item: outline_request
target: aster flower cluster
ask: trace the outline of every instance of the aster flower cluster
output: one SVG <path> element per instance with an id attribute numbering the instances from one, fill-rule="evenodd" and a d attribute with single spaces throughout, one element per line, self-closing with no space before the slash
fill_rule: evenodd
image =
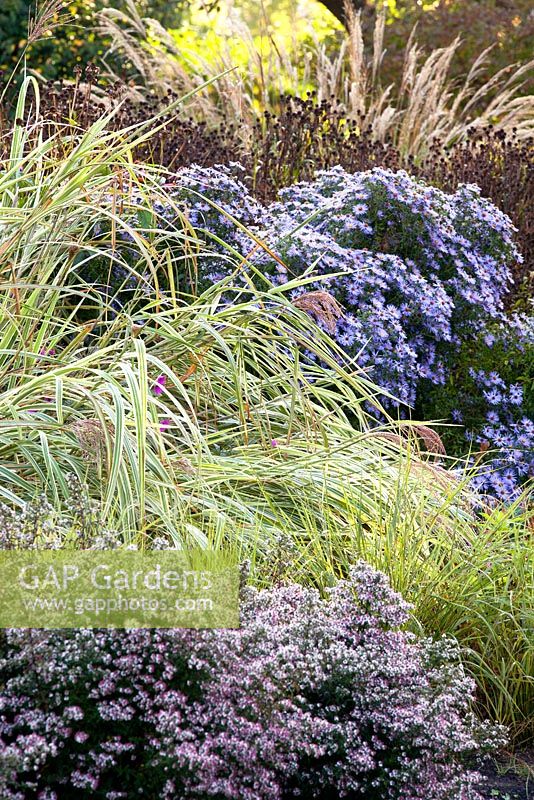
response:
<path id="1" fill-rule="evenodd" d="M 478 776 L 462 767 L 463 758 L 503 743 L 503 730 L 477 721 L 468 710 L 474 687 L 458 665 L 456 647 L 446 640 L 433 643 L 403 631 L 409 606 L 391 588 L 385 576 L 361 562 L 323 598 L 314 590 L 291 584 L 264 591 L 244 589 L 241 629 L 196 631 L 178 630 L 88 630 L 43 632 L 8 631 L 0 651 L 3 684 L 0 693 L 0 789 L 4 800 L 55 800 L 72 796 L 111 800 L 141 796 L 173 799 L 177 797 L 269 800 L 304 796 L 417 800 L 478 799 Z"/>
<path id="2" fill-rule="evenodd" d="M 283 283 L 311 268 L 319 280 L 291 292 L 293 297 L 310 290 L 327 290 L 340 304 L 343 310 L 332 333 L 347 355 L 356 358 L 359 365 L 368 368 L 374 380 L 396 398 L 391 404 L 406 403 L 414 405 L 417 399 L 417 384 L 420 379 L 427 378 L 443 384 L 446 373 L 442 350 L 454 339 L 450 323 L 454 303 L 436 280 L 428 280 L 412 260 L 405 261 L 394 254 L 342 247 L 329 235 L 306 227 L 291 234 L 296 225 L 286 214 L 281 220 L 277 219 L 265 237 L 270 250 L 277 254 L 281 261 L 273 261 L 265 251 L 250 258 L 254 266 L 269 274 L 274 284 Z"/>
<path id="3" fill-rule="evenodd" d="M 320 279 L 320 286 L 331 291 L 347 312 L 338 321 L 335 337 L 350 355 L 358 354 L 359 363 L 373 368 L 373 379 L 403 402 L 415 404 L 421 380 L 443 385 L 450 370 L 450 362 L 465 336 L 472 337 L 474 327 L 496 319 L 504 324 L 503 300 L 511 280 L 508 264 L 521 258 L 513 243 L 514 230 L 509 219 L 480 195 L 476 186 L 463 186 L 452 196 L 412 179 L 407 173 L 378 169 L 351 175 L 339 167 L 317 173 L 315 182 L 301 183 L 282 190 L 276 203 L 263 209 L 253 200 L 245 200 L 246 187 L 232 178 L 227 170 L 191 168 L 180 172 L 177 179 L 187 193 L 191 188 L 212 198 L 264 241 L 268 249 L 251 247 L 251 239 L 235 228 L 230 244 L 278 285 L 309 270 Z M 189 212 L 193 223 L 221 237 L 233 224 L 203 201 L 195 201 Z M 231 273 L 231 262 L 225 269 L 205 274 L 208 281 Z M 323 276 L 342 272 L 330 281 Z"/>
<path id="4" fill-rule="evenodd" d="M 480 466 L 472 483 L 481 491 L 504 501 L 511 499 L 518 495 L 522 483 L 527 479 L 534 477 L 534 420 L 523 414 L 524 390 L 520 384 L 507 384 L 496 371 L 488 372 L 471 368 L 468 373 L 484 399 L 485 409 L 484 424 L 477 433 L 468 432 L 466 436 L 473 441 L 482 452 L 492 450 L 493 457 Z"/>
<path id="5" fill-rule="evenodd" d="M 430 397 L 429 409 L 438 408 L 441 414 L 451 417 L 454 422 L 462 425 L 463 437 L 459 436 L 459 445 L 468 440 L 471 453 L 470 462 L 478 467 L 472 484 L 486 495 L 492 495 L 503 501 L 512 500 L 518 496 L 524 484 L 534 477 L 534 316 L 511 315 L 504 325 L 489 325 L 474 343 L 466 343 L 459 352 L 454 379 L 438 396 Z"/>
<path id="6" fill-rule="evenodd" d="M 514 339 L 514 349 L 532 352 L 528 334 L 531 318 L 510 318 L 504 314 L 504 302 L 511 285 L 510 267 L 522 259 L 514 243 L 515 229 L 507 216 L 479 194 L 477 186 L 464 185 L 451 195 L 411 177 L 405 172 L 379 168 L 350 174 L 339 166 L 317 172 L 314 180 L 281 189 L 277 201 L 265 208 L 247 190 L 242 166 L 232 163 L 224 167 L 181 169 L 167 189 L 173 204 L 153 206 L 159 225 L 177 233 L 173 257 L 178 285 L 185 294 L 199 292 L 211 284 L 231 275 L 241 285 L 246 270 L 266 275 L 275 286 L 307 274 L 313 282 L 292 291 L 293 299 L 306 291 L 328 291 L 342 308 L 333 327 L 317 316 L 317 323 L 326 327 L 347 355 L 369 371 L 371 378 L 395 399 L 383 400 L 402 417 L 411 413 L 432 418 L 449 418 L 452 409 L 461 410 L 459 398 L 447 407 L 439 401 L 429 407 L 427 397 L 438 398 L 448 384 L 459 380 L 459 367 L 466 351 L 478 362 L 477 347 L 494 350 L 496 360 L 504 340 Z M 476 438 L 487 421 L 482 406 L 478 419 L 472 420 L 469 430 Z M 496 484 L 484 482 L 481 487 L 496 492 Z M 532 412 L 525 405 L 520 416 L 530 418 Z M 527 473 L 515 475 L 515 489 Z M 502 473 L 503 462 L 493 465 Z M 509 471 L 504 485 L 511 485 Z M 517 381 L 513 375 L 508 390 Z M 454 390 L 460 395 L 460 382 Z"/>
<path id="7" fill-rule="evenodd" d="M 298 222 L 330 235 L 343 248 L 396 255 L 411 269 L 415 267 L 432 286 L 444 290 L 455 306 L 444 310 L 455 335 L 459 334 L 476 320 L 484 319 L 484 315 L 500 316 L 503 305 L 503 297 L 511 281 L 509 264 L 521 258 L 513 242 L 514 229 L 509 219 L 488 201 L 483 199 L 476 186 L 463 186 L 451 195 L 413 179 L 406 172 L 377 169 L 351 175 L 338 167 L 317 174 L 316 182 L 296 185 L 280 191 L 280 201 L 271 207 L 271 213 L 281 208 Z"/>
<path id="8" fill-rule="evenodd" d="M 508 217 L 482 196 L 477 186 L 464 185 L 452 195 L 413 179 L 405 172 L 377 168 L 351 175 L 340 167 L 318 172 L 314 181 L 296 184 L 280 191 L 278 200 L 265 209 L 244 199 L 246 188 L 232 178 L 230 170 L 192 168 L 179 173 L 177 180 L 194 185 L 193 176 L 197 175 L 197 188 L 223 204 L 266 245 L 251 249 L 251 239 L 236 228 L 231 245 L 277 286 L 306 273 L 318 280 L 292 292 L 294 297 L 308 290 L 328 290 L 340 304 L 344 312 L 340 314 L 331 333 L 346 353 L 371 372 L 372 379 L 395 397 L 390 402 L 403 417 L 409 412 L 398 403 L 422 409 L 422 399 L 432 387 L 444 387 L 456 373 L 461 353 L 479 339 L 483 348 L 497 351 L 505 339 L 514 339 L 514 349 L 532 352 L 532 318 L 508 318 L 502 311 L 511 283 L 510 266 L 522 260 L 513 241 L 515 230 Z M 495 461 L 487 473 L 503 476 L 480 482 L 480 488 L 502 496 L 503 486 L 513 492 L 529 472 L 524 463 L 511 475 L 507 454 Z M 504 397 L 516 391 L 512 382 L 503 396 L 501 414 L 513 428 Z M 202 219 L 218 235 L 223 233 L 218 216 Z M 221 271 L 205 273 L 208 281 L 231 273 L 231 261 Z M 476 437 L 487 420 L 483 410 L 470 433 Z M 443 417 L 440 403 L 424 410 L 432 417 Z M 529 418 L 529 408 L 522 408 L 522 417 Z"/>

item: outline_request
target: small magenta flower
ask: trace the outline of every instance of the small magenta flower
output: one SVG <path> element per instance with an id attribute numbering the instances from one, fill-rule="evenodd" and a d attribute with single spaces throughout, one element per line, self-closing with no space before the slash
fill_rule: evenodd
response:
<path id="1" fill-rule="evenodd" d="M 161 420 L 160 427 L 160 432 L 164 432 L 167 428 L 169 428 L 171 424 L 171 420 L 167 418 L 165 418 Z"/>
<path id="2" fill-rule="evenodd" d="M 275 448 L 278 447 L 278 441 L 276 439 L 272 439 L 271 442 L 271 447 Z"/>
<path id="3" fill-rule="evenodd" d="M 153 393 L 156 395 L 161 395 L 165 386 L 166 380 L 165 375 L 160 375 L 156 380 L 152 388 Z"/>

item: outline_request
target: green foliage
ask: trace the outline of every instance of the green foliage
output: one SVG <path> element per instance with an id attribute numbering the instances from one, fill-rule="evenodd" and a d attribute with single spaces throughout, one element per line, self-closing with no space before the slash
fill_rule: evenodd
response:
<path id="1" fill-rule="evenodd" d="M 27 53 L 29 66 L 39 71 L 47 78 L 72 77 L 74 66 L 91 61 L 103 53 L 104 44 L 91 29 L 94 22 L 94 15 L 98 8 L 109 4 L 107 0 L 75 0 L 65 12 L 61 9 L 56 13 L 38 41 L 28 47 Z M 0 53 L 0 64 L 4 70 L 12 69 L 24 52 L 28 42 L 28 21 L 35 16 L 35 4 L 29 0 L 5 0 L 0 10 L 0 28 L 3 32 Z M 64 25 L 56 26 L 61 20 L 65 21 Z"/>
<path id="2" fill-rule="evenodd" d="M 28 66 L 49 79 L 72 78 L 75 67 L 100 60 L 111 42 L 95 30 L 97 12 L 105 8 L 122 8 L 125 0 L 73 0 L 69 4 L 65 0 L 48 22 L 42 36 L 27 48 Z M 3 0 L 0 6 L 0 68 L 9 73 L 24 52 L 28 41 L 28 22 L 36 16 L 36 6 L 34 0 Z M 184 5 L 178 0 L 170 5 L 159 0 L 142 0 L 139 6 L 143 13 L 161 20 L 164 25 L 179 26 Z M 38 14 L 43 4 L 37 4 Z"/>
<path id="3" fill-rule="evenodd" d="M 27 38 L 29 7 L 27 0 L 5 0 L 0 7 L 0 30 L 2 33 L 1 40 L 0 61 L 0 67 L 4 69 L 16 63 L 17 58 L 21 51 Z"/>

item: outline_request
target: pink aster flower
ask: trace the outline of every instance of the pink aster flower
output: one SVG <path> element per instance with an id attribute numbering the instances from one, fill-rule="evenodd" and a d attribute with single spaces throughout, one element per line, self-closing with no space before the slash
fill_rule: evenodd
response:
<path id="1" fill-rule="evenodd" d="M 155 395 L 161 395 L 166 382 L 166 378 L 165 375 L 160 375 L 156 380 L 152 388 L 152 390 Z"/>

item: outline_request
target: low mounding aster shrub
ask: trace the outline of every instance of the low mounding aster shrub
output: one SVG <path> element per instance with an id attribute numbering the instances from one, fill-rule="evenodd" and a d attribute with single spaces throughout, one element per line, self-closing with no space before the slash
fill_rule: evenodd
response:
<path id="1" fill-rule="evenodd" d="M 0 708 L 0 786 L 4 800 L 92 798 L 220 798 L 252 800 L 299 797 L 425 800 L 477 798 L 478 776 L 462 767 L 463 759 L 503 742 L 503 730 L 477 721 L 468 709 L 474 688 L 457 663 L 456 648 L 448 641 L 420 640 L 402 630 L 409 606 L 391 589 L 385 576 L 360 561 L 324 600 L 316 591 L 291 584 L 264 591 L 245 590 L 241 629 L 220 631 L 138 630 L 125 632 L 88 630 L 44 632 L 8 631 L 2 644 Z"/>
<path id="2" fill-rule="evenodd" d="M 116 530 L 110 529 L 103 520 L 100 505 L 89 497 L 88 487 L 80 482 L 77 476 L 71 473 L 65 476 L 65 481 L 69 491 L 69 499 L 61 513 L 57 513 L 44 494 L 17 510 L 0 502 L 0 551 L 9 550 L 33 550 L 50 549 L 57 550 L 74 543 L 78 549 L 105 550 L 117 549 L 122 543 L 121 534 Z"/>
<path id="3" fill-rule="evenodd" d="M 503 497 L 515 492 L 520 484 L 534 472 L 534 459 L 531 438 L 513 433 L 534 415 L 534 399 L 531 392 L 534 338 L 531 317 L 504 314 L 504 303 L 512 283 L 510 267 L 522 259 L 514 242 L 514 227 L 507 216 L 481 196 L 477 186 L 465 185 L 451 195 L 412 178 L 405 171 L 394 172 L 379 168 L 350 175 L 340 167 L 318 172 L 313 182 L 299 183 L 280 191 L 278 201 L 265 208 L 250 196 L 238 177 L 239 165 L 204 169 L 191 167 L 179 172 L 172 190 L 176 205 L 205 242 L 207 251 L 202 258 L 182 257 L 183 283 L 192 292 L 233 273 L 240 283 L 246 269 L 268 276 L 273 283 L 281 285 L 308 273 L 311 283 L 293 290 L 294 300 L 305 291 L 327 291 L 337 300 L 335 319 L 318 312 L 315 318 L 360 365 L 371 370 L 371 378 L 393 395 L 390 404 L 406 417 L 409 404 L 416 416 L 467 423 L 467 437 L 490 451 L 514 441 L 515 458 L 496 461 L 481 482 L 481 488 Z M 473 384 L 474 399 L 461 388 L 471 381 L 469 368 L 487 366 L 487 374 L 497 375 L 501 393 L 488 395 L 485 387 Z M 156 209 L 169 226 L 177 223 L 176 208 Z M 496 436 L 481 432 L 488 423 L 500 426 Z M 464 445 L 455 444 L 459 453 L 466 449 Z"/>
<path id="4" fill-rule="evenodd" d="M 425 157 L 417 160 L 408 154 L 403 154 L 391 141 L 377 142 L 370 131 L 362 131 L 360 124 L 347 118 L 346 113 L 330 99 L 319 102 L 312 94 L 304 100 L 290 96 L 282 96 L 279 101 L 279 111 L 275 114 L 268 113 L 257 123 L 247 151 L 240 156 L 251 176 L 254 194 L 264 202 L 275 201 L 279 190 L 298 181 L 313 181 L 317 170 L 326 170 L 339 165 L 351 174 L 378 167 L 396 170 L 404 168 L 412 175 L 448 192 L 454 192 L 461 184 L 475 184 L 480 188 L 482 196 L 490 200 L 510 217 L 517 229 L 515 237 L 525 261 L 510 264 L 515 281 L 508 296 L 508 306 L 533 290 L 534 274 L 534 209 L 528 199 L 534 194 L 534 150 L 530 141 L 521 141 L 512 133 L 496 130 L 491 125 L 472 129 L 464 139 L 446 147 L 441 140 L 434 143 Z M 238 144 L 227 148 L 227 160 L 235 158 Z M 199 153 L 199 164 L 206 164 L 204 153 Z"/>
<path id="5" fill-rule="evenodd" d="M 351 174 L 378 167 L 396 170 L 403 168 L 410 174 L 448 192 L 454 192 L 461 184 L 475 184 L 480 188 L 482 196 L 490 200 L 510 217 L 517 229 L 515 237 L 525 261 L 510 264 L 515 279 L 506 301 L 509 306 L 518 301 L 524 305 L 525 295 L 532 293 L 534 277 L 534 209 L 529 199 L 534 193 L 534 149 L 530 141 L 521 141 L 514 134 L 496 130 L 491 125 L 472 129 L 464 139 L 446 147 L 441 140 L 434 143 L 425 158 L 416 160 L 388 142 L 376 141 L 370 131 L 362 131 L 360 124 L 350 119 L 332 99 L 319 102 L 312 94 L 304 100 L 290 96 L 280 97 L 278 114 L 266 113 L 256 126 L 247 151 L 242 148 L 241 160 L 250 174 L 254 194 L 265 203 L 276 199 L 278 191 L 298 181 L 314 181 L 316 170 L 326 170 L 339 165 Z M 238 147 L 237 142 L 233 147 L 228 144 L 226 161 L 235 158 Z M 198 164 L 207 164 L 203 152 L 198 153 Z"/>
<path id="6" fill-rule="evenodd" d="M 480 480 L 480 488 L 504 498 L 515 492 L 523 479 L 534 474 L 534 449 L 528 418 L 534 415 L 532 391 L 534 351 L 531 317 L 507 317 L 502 310 L 511 281 L 510 264 L 522 260 L 513 242 L 514 229 L 509 219 L 481 195 L 476 186 L 461 186 L 452 196 L 416 181 L 403 172 L 394 173 L 380 169 L 352 175 L 336 168 L 319 174 L 316 182 L 296 185 L 280 192 L 280 202 L 271 207 L 279 220 L 288 214 L 288 223 L 306 224 L 297 235 L 302 244 L 300 263 L 314 256 L 320 270 L 326 272 L 319 248 L 308 239 L 308 230 L 332 237 L 335 247 L 341 247 L 345 259 L 335 258 L 336 268 L 347 273 L 329 281 L 329 289 L 349 313 L 337 321 L 335 337 L 363 365 L 372 366 L 375 379 L 402 401 L 414 406 L 423 416 L 461 420 L 465 412 L 470 412 L 468 437 L 474 437 L 487 448 L 511 448 L 515 455 L 498 457 Z M 474 387 L 475 402 L 465 393 L 463 372 L 483 363 L 489 365 L 486 373 L 479 372 L 479 382 Z M 439 392 L 453 380 L 453 405 L 444 404 Z M 500 391 L 489 391 L 480 381 L 495 381 Z M 294 236 L 288 236 L 282 245 L 293 247 Z M 298 269 L 298 257 L 289 259 L 292 269 Z M 433 406 L 424 401 L 430 392 L 435 397 Z M 520 378 L 530 394 L 524 397 Z M 498 427 L 488 433 L 488 424 Z"/>

